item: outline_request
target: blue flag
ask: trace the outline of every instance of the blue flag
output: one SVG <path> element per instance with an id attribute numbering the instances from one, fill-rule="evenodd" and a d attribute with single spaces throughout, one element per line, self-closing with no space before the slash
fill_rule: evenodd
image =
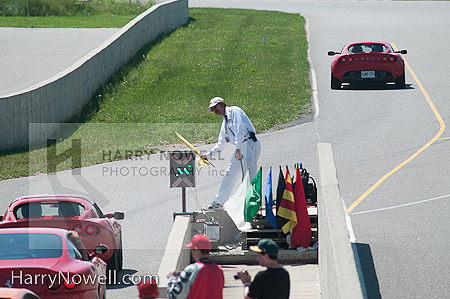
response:
<path id="1" fill-rule="evenodd" d="M 271 167 L 266 181 L 265 191 L 266 211 L 266 221 L 267 221 L 274 227 L 272 228 L 276 228 L 276 219 L 273 213 L 273 206 L 272 185 L 272 179 L 271 177 L 272 169 Z"/>

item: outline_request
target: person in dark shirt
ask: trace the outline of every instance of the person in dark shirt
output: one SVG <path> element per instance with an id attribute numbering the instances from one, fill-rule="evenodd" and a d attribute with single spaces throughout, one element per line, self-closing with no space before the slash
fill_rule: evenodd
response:
<path id="1" fill-rule="evenodd" d="M 278 260 L 278 245 L 273 240 L 267 239 L 261 239 L 256 246 L 250 246 L 250 249 L 258 253 L 257 260 L 261 266 L 268 268 L 264 271 L 261 271 L 257 273 L 252 283 L 251 278 L 247 271 L 242 271 L 238 273 L 238 276 L 244 284 L 244 299 L 288 299 L 290 292 L 290 280 L 288 271 L 279 265 Z"/>

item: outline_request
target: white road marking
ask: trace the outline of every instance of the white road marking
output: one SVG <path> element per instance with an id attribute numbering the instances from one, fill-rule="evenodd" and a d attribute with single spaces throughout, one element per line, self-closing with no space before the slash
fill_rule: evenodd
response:
<path id="1" fill-rule="evenodd" d="M 418 204 L 420 204 L 436 200 L 450 197 L 450 194 L 446 195 L 445 195 L 419 201 L 395 206 L 382 208 L 359 212 L 351 213 L 353 215 L 363 214 L 381 211 L 399 208 L 401 208 Z"/>
<path id="2" fill-rule="evenodd" d="M 319 107 L 317 82 L 315 70 L 310 53 L 310 47 L 309 49 L 310 41 L 309 19 L 305 16 L 303 16 L 305 20 L 305 26 L 306 38 L 308 45 L 307 56 L 307 60 L 308 60 L 310 65 L 311 79 L 311 89 L 313 98 L 314 110 L 314 120 L 316 120 L 319 114 Z"/>

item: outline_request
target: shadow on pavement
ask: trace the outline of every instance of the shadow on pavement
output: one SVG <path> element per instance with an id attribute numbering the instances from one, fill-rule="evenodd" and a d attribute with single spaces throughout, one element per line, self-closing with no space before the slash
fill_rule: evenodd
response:
<path id="1" fill-rule="evenodd" d="M 126 288 L 128 287 L 137 285 L 139 282 L 139 275 L 136 275 L 137 271 L 133 269 L 122 269 L 122 270 L 114 275 L 113 273 L 111 280 L 114 282 L 107 284 L 106 289 L 119 289 Z"/>
<path id="2" fill-rule="evenodd" d="M 346 84 L 344 83 L 341 90 L 398 90 L 411 89 L 415 89 L 412 84 L 405 84 L 405 88 L 401 89 L 397 89 L 394 84 Z"/>
<path id="3" fill-rule="evenodd" d="M 370 245 L 366 244 L 356 243 L 352 243 L 353 250 L 357 252 L 361 266 L 362 274 L 364 279 L 367 296 L 368 299 L 380 299 L 382 298 L 380 293 L 379 286 L 372 255 Z"/>

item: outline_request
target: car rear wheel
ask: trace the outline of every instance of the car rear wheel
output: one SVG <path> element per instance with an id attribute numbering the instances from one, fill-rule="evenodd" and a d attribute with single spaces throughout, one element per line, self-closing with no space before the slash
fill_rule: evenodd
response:
<path id="1" fill-rule="evenodd" d="M 341 87 L 341 80 L 338 79 L 332 75 L 331 76 L 331 89 L 340 89 Z"/>
<path id="2" fill-rule="evenodd" d="M 122 240 L 122 236 L 120 240 L 120 245 L 118 251 L 118 267 L 119 265 L 118 271 L 121 271 L 123 268 L 123 257 Z"/>
<path id="3" fill-rule="evenodd" d="M 109 260 L 107 262 L 107 276 L 111 278 L 117 277 L 119 271 L 119 264 L 117 250 L 114 250 L 113 254 Z M 116 276 L 114 275 L 114 271 L 116 271 Z"/>
<path id="4" fill-rule="evenodd" d="M 397 89 L 401 89 L 405 88 L 405 74 L 403 73 L 402 75 L 395 80 L 395 86 Z"/>

